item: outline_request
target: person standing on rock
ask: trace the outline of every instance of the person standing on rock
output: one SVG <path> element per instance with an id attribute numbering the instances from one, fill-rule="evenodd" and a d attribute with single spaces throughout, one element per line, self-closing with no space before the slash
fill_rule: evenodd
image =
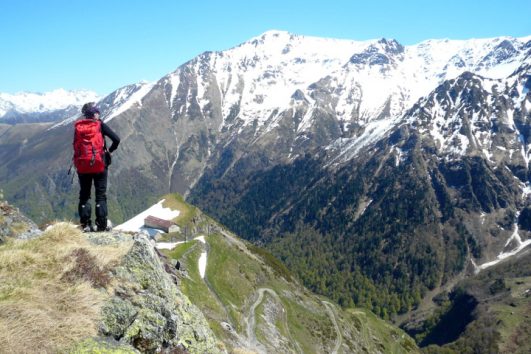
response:
<path id="1" fill-rule="evenodd" d="M 107 200 L 106 196 L 108 167 L 111 163 L 111 153 L 116 150 L 120 142 L 119 136 L 100 120 L 100 111 L 93 101 L 82 106 L 82 117 L 75 122 L 74 143 L 73 141 L 74 153 L 73 162 L 76 168 L 78 174 L 80 187 L 78 211 L 80 220 L 80 225 L 84 232 L 99 231 L 109 231 L 111 228 L 107 220 Z M 91 218 L 91 206 L 90 202 L 92 183 L 94 183 L 96 207 L 95 214 L 96 218 L 95 220 L 96 228 L 93 228 Z M 107 150 L 105 137 L 111 138 L 112 142 L 111 146 Z"/>

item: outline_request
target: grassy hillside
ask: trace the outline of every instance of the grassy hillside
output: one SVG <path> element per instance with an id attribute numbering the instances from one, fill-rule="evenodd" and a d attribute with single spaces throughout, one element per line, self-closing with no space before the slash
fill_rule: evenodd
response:
<path id="1" fill-rule="evenodd" d="M 369 311 L 357 309 L 343 310 L 323 297 L 316 296 L 300 285 L 286 267 L 265 250 L 253 246 L 225 231 L 199 210 L 185 203 L 179 196 L 169 195 L 166 205 L 182 211 L 178 223 L 189 230 L 189 241 L 165 252 L 167 257 L 179 261 L 180 271 L 173 271 L 168 263 L 162 263 L 145 236 L 117 232 L 83 234 L 70 223 L 56 224 L 39 237 L 28 240 L 18 240 L 9 235 L 0 247 L 0 351 L 19 352 L 68 353 L 111 352 L 116 349 L 125 352 L 156 352 L 165 346 L 194 353 L 214 352 L 245 353 L 253 352 L 290 353 L 407 353 L 418 352 L 415 342 L 403 331 L 378 318 Z M 201 275 L 200 259 L 205 259 L 205 277 Z"/>
<path id="2" fill-rule="evenodd" d="M 0 333 L 0 347 L 7 352 L 35 352 L 37 347 L 41 353 L 54 353 L 63 351 L 79 341 L 97 335 L 101 308 L 106 300 L 110 298 L 114 287 L 107 273 L 108 269 L 127 252 L 131 245 L 130 242 L 109 246 L 92 244 L 70 224 L 59 224 L 38 238 L 26 241 L 10 239 L 0 246 Z"/>
<path id="3" fill-rule="evenodd" d="M 410 353 L 418 350 L 413 340 L 402 331 L 378 318 L 369 311 L 358 309 L 343 310 L 323 297 L 316 296 L 300 285 L 285 266 L 266 251 L 239 239 L 226 231 L 219 230 L 209 235 L 198 233 L 193 236 L 205 235 L 206 244 L 197 239 L 179 245 L 171 251 L 164 251 L 167 256 L 179 261 L 183 272 L 180 280 L 183 292 L 203 311 L 216 335 L 224 341 L 227 350 L 236 352 L 245 348 L 263 352 L 345 353 L 360 352 Z M 206 276 L 201 279 L 198 260 L 205 251 L 207 255 Z M 196 218 L 202 213 L 197 211 Z"/>
<path id="4" fill-rule="evenodd" d="M 470 353 L 474 352 L 505 353 L 531 353 L 531 345 L 528 339 L 531 333 L 531 251 L 527 250 L 517 257 L 482 271 L 478 275 L 457 284 L 453 291 L 448 294 L 439 294 L 436 298 L 438 305 L 432 317 L 424 321 L 422 325 L 411 332 L 420 342 L 424 352 L 431 353 Z"/>

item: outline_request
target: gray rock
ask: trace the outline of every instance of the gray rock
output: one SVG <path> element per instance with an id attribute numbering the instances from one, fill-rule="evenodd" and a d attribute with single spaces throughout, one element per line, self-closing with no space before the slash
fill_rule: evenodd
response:
<path id="1" fill-rule="evenodd" d="M 40 236 L 42 233 L 34 222 L 25 216 L 16 208 L 3 201 L 0 201 L 0 243 L 4 242 L 9 237 L 26 240 Z"/>
<path id="2" fill-rule="evenodd" d="M 92 233 L 86 233 L 87 240 L 96 245 L 116 245 L 120 243 L 124 242 L 128 240 L 131 240 L 132 236 L 128 235 L 118 232 L 96 232 Z"/>
<path id="3" fill-rule="evenodd" d="M 118 340 L 122 338 L 127 329 L 134 321 L 138 313 L 137 309 L 128 301 L 126 301 L 117 296 L 115 296 L 102 308 L 103 320 L 100 325 L 100 332 L 107 336 L 112 336 L 113 338 Z"/>
<path id="4" fill-rule="evenodd" d="M 137 234 L 134 238 L 134 243 L 131 249 L 123 258 L 121 263 L 114 271 L 116 280 L 121 284 L 116 287 L 114 296 L 104 306 L 102 312 L 103 317 L 100 326 L 100 333 L 105 336 L 111 336 L 121 342 L 130 344 L 142 352 L 157 352 L 163 349 L 177 349 L 186 350 L 191 353 L 215 353 L 220 352 L 217 346 L 217 341 L 204 316 L 176 286 L 169 274 L 164 271 L 164 266 L 157 255 L 151 243 L 145 235 Z"/>

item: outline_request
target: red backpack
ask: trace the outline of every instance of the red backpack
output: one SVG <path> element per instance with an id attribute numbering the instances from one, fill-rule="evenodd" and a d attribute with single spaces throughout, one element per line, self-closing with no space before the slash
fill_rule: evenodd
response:
<path id="1" fill-rule="evenodd" d="M 73 161 L 78 173 L 99 173 L 103 172 L 105 168 L 104 155 L 104 139 L 101 130 L 101 121 L 92 119 L 80 119 L 75 124 L 75 129 L 73 145 L 74 151 Z"/>

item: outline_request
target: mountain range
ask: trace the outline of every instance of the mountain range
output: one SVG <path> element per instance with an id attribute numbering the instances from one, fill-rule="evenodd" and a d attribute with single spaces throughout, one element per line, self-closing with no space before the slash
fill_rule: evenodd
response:
<path id="1" fill-rule="evenodd" d="M 84 103 L 91 101 L 98 101 L 100 97 L 94 92 L 85 90 L 73 91 L 67 91 L 63 89 L 58 89 L 53 91 L 45 93 L 39 93 L 23 92 L 15 94 L 0 93 L 0 123 L 10 124 L 48 122 L 59 121 L 78 114 L 81 107 Z"/>
<path id="2" fill-rule="evenodd" d="M 121 88 L 99 101 L 103 119 L 123 138 L 110 169 L 109 196 L 113 219 L 119 222 L 127 219 L 168 192 L 178 192 L 241 236 L 263 246 L 282 260 L 310 289 L 328 296 L 344 306 L 361 305 L 371 309 L 384 318 L 394 319 L 419 307 L 429 294 L 449 290 L 460 278 L 472 276 L 528 245 L 531 230 L 530 181 L 529 168 L 531 104 L 531 37 L 463 40 L 431 40 L 405 47 L 395 40 L 383 39 L 360 42 L 300 36 L 280 31 L 270 31 L 227 51 L 203 53 L 154 83 L 139 83 Z M 75 218 L 76 189 L 66 172 L 71 159 L 72 119 L 45 125 L 0 125 L 0 182 L 7 198 L 41 223 L 51 216 Z"/>

